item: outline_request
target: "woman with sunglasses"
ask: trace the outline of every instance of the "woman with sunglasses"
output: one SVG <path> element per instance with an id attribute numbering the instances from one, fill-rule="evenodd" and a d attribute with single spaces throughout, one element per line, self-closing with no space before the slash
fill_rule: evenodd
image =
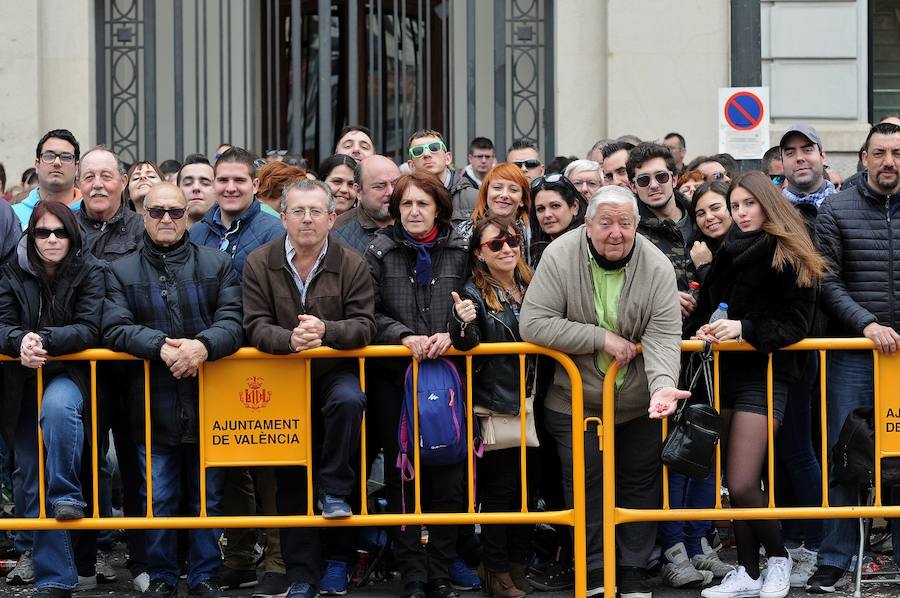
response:
<path id="1" fill-rule="evenodd" d="M 143 204 L 144 199 L 151 188 L 155 185 L 165 181 L 165 177 L 154 161 L 150 160 L 146 160 L 137 162 L 131 166 L 127 172 L 126 177 L 127 186 L 126 191 L 127 204 L 136 212 L 143 215 L 144 211 Z"/>
<path id="2" fill-rule="evenodd" d="M 319 173 L 321 180 L 328 184 L 332 191 L 334 198 L 336 215 L 340 215 L 356 205 L 357 199 L 357 190 L 354 183 L 354 171 L 358 162 L 349 156 L 341 154 L 337 154 L 327 158 L 320 164 Z"/>
<path id="3" fill-rule="evenodd" d="M 90 443 L 90 377 L 87 365 L 79 362 L 48 361 L 47 357 L 78 352 L 98 345 L 105 286 L 103 265 L 89 254 L 82 254 L 81 236 L 73 212 L 62 203 L 43 201 L 35 207 L 14 258 L 3 267 L 0 283 L 0 353 L 19 358 L 19 364 L 5 368 L 5 392 L 0 395 L 0 408 L 4 414 L 2 433 L 16 455 L 17 481 L 23 491 L 25 517 L 39 517 L 39 468 L 37 427 L 40 420 L 43 437 L 46 515 L 61 521 L 82 519 L 87 506 L 82 491 L 81 477 L 86 438 Z M 68 531 L 34 531 L 33 562 L 38 590 L 35 596 L 69 596 L 79 581 Z M 43 392 L 39 413 L 37 406 L 39 368 Z"/>
<path id="4" fill-rule="evenodd" d="M 529 189 L 529 182 L 520 168 L 511 163 L 507 162 L 496 165 L 484 178 L 479 192 L 477 201 L 470 220 L 463 222 L 456 228 L 467 243 L 471 237 L 474 226 L 479 220 L 489 215 L 497 217 L 501 222 L 514 225 L 519 232 L 521 241 L 522 256 L 529 264 L 529 249 L 531 234 L 528 218 L 531 204 Z"/>
<path id="5" fill-rule="evenodd" d="M 470 277 L 461 294 L 453 293 L 454 307 L 449 326 L 453 347 L 464 352 L 483 342 L 522 342 L 518 330 L 518 313 L 527 286 L 531 279 L 531 272 L 521 255 L 519 234 L 515 226 L 489 215 L 475 224 L 468 252 Z M 483 589 L 496 598 L 520 598 L 533 589 L 525 576 L 529 562 L 533 525 L 482 525 L 482 566 L 479 570 Z M 520 412 L 520 367 L 518 356 L 474 358 L 473 404 L 477 412 L 490 415 L 489 420 L 510 419 L 518 429 L 519 418 L 527 416 Z M 511 512 L 521 510 L 520 448 L 517 439 L 515 447 L 504 446 L 492 448 L 489 437 L 484 428 L 485 452 L 479 464 L 478 498 L 484 512 Z M 526 359 L 525 409 L 533 420 L 533 390 L 534 357 Z"/>
<path id="6" fill-rule="evenodd" d="M 713 180 L 704 182 L 696 189 L 688 211 L 691 218 L 695 223 L 697 231 L 694 239 L 689 240 L 690 256 L 695 268 L 695 280 L 702 283 L 708 271 L 714 256 L 720 247 L 733 222 L 731 214 L 728 209 L 728 186 L 718 181 Z"/>
<path id="7" fill-rule="evenodd" d="M 565 177 L 558 173 L 535 178 L 531 183 L 530 189 L 533 200 L 533 208 L 530 213 L 531 229 L 533 233 L 530 248 L 531 267 L 536 269 L 546 246 L 554 240 L 567 232 L 576 228 L 582 224 L 588 202 L 573 184 Z"/>
<path id="8" fill-rule="evenodd" d="M 375 287 L 376 344 L 402 344 L 410 349 L 417 361 L 440 358 L 452 345 L 447 328 L 453 305 L 452 293 L 463 289 L 467 255 L 465 242 L 451 225 L 452 204 L 449 193 L 439 179 L 430 173 L 418 170 L 396 180 L 388 209 L 395 223 L 378 231 L 366 252 Z M 408 598 L 456 598 L 457 594 L 450 584 L 450 568 L 457 556 L 458 526 L 428 526 L 429 540 L 423 547 L 421 526 L 408 525 L 395 531 L 394 550 L 404 583 L 403 597 Z M 407 360 L 383 360 L 380 375 L 370 379 L 366 390 L 370 411 L 369 430 L 382 435 L 385 464 L 396 464 L 398 451 L 397 434 Z M 466 507 L 465 481 L 466 462 L 441 466 L 420 466 L 423 511 L 464 512 Z M 385 466 L 391 512 L 400 512 L 403 496 L 399 472 L 395 467 Z M 412 487 L 405 489 L 405 512 L 412 512 Z"/>
<path id="9" fill-rule="evenodd" d="M 807 336 L 814 320 L 817 290 L 826 264 L 817 252 L 799 213 L 761 171 L 739 175 L 729 189 L 728 199 L 735 225 L 729 230 L 701 288 L 697 307 L 684 326 L 699 339 L 714 343 L 735 339 L 747 341 L 757 352 L 724 353 L 720 361 L 723 462 L 732 504 L 737 507 L 765 507 L 768 502 L 767 492 L 761 488 L 768 447 L 767 353 L 773 352 L 772 424 L 776 432 L 783 420 L 789 386 L 800 377 L 805 356 L 792 352 L 773 353 Z M 785 547 L 780 521 L 734 521 L 739 568 L 725 577 L 719 586 L 702 590 L 703 598 L 727 598 L 755 595 L 765 598 L 782 598 L 789 593 L 792 561 Z M 766 575 L 759 574 L 759 547 L 764 547 L 768 559 Z M 727 304 L 727 317 L 709 323 L 710 316 L 722 304 Z"/>

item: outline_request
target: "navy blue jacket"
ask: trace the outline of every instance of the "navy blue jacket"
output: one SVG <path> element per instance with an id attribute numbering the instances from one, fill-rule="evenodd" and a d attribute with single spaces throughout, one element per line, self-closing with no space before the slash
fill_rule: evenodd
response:
<path id="1" fill-rule="evenodd" d="M 249 254 L 257 248 L 279 237 L 283 237 L 285 232 L 280 220 L 261 211 L 259 199 L 254 198 L 250 206 L 232 222 L 231 227 L 227 228 L 222 224 L 220 207 L 216 206 L 209 210 L 201 221 L 192 226 L 190 230 L 190 240 L 197 245 L 219 249 L 224 239 L 228 238 L 228 246 L 222 251 L 232 258 L 234 266 L 240 279 L 242 275 L 245 260 Z"/>
<path id="2" fill-rule="evenodd" d="M 197 378 L 175 379 L 160 357 L 160 350 L 166 337 L 196 339 L 205 345 L 210 361 L 232 354 L 239 348 L 243 338 L 240 282 L 229 257 L 216 250 L 198 246 L 185 238 L 177 245 L 164 253 L 146 236 L 142 249 L 110 264 L 107 274 L 107 289 L 103 318 L 103 340 L 109 348 L 150 360 L 151 408 L 153 441 L 167 446 L 197 442 L 199 388 Z M 143 437 L 144 388 L 142 376 L 136 376 L 129 388 L 131 422 L 139 438 Z"/>

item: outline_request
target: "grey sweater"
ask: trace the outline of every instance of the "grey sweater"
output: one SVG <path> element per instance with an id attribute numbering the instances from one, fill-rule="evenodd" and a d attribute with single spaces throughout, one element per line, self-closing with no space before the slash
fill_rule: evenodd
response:
<path id="1" fill-rule="evenodd" d="M 520 316 L 520 330 L 522 339 L 565 352 L 574 360 L 582 377 L 586 415 L 599 415 L 602 408 L 603 375 L 596 366 L 595 355 L 604 348 L 606 330 L 597 325 L 585 229 L 583 225 L 559 238 L 548 246 L 525 296 Z M 625 269 L 625 283 L 620 295 L 618 317 L 620 336 L 642 345 L 642 352 L 630 365 L 625 379 L 616 396 L 616 424 L 647 415 L 650 396 L 662 388 L 676 387 L 680 366 L 681 318 L 674 270 L 668 258 L 638 233 L 635 240 L 635 250 Z M 557 367 L 545 404 L 548 409 L 567 414 L 571 414 L 571 383 L 564 369 Z"/>

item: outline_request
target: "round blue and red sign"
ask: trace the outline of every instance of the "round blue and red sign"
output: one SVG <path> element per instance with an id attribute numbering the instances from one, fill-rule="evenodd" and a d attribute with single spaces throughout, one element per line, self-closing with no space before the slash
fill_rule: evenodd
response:
<path id="1" fill-rule="evenodd" d="M 725 102 L 724 115 L 726 121 L 733 129 L 745 131 L 755 129 L 762 121 L 764 113 L 762 100 L 756 95 L 750 92 L 742 91 L 734 94 Z"/>

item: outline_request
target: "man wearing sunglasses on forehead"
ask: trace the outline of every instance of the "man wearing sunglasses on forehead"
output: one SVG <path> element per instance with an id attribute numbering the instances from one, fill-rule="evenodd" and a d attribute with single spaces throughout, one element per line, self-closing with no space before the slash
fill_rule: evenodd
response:
<path id="1" fill-rule="evenodd" d="M 694 269 L 687 244 L 696 234 L 695 226 L 688 214 L 687 200 L 676 191 L 675 161 L 667 147 L 658 144 L 643 142 L 630 151 L 626 166 L 626 170 L 639 200 L 640 220 L 637 230 L 649 240 L 668 257 L 675 269 L 683 318 L 694 310 L 696 302 L 689 293 L 689 284 L 693 276 Z"/>
<path id="2" fill-rule="evenodd" d="M 516 139 L 507 150 L 507 161 L 514 164 L 521 169 L 523 173 L 530 182 L 543 175 L 545 171 L 545 167 L 541 160 L 539 150 L 537 144 L 529 139 Z"/>
<path id="3" fill-rule="evenodd" d="M 199 513 L 198 388 L 197 373 L 204 361 L 222 358 L 238 349 L 243 337 L 240 283 L 231 259 L 221 252 L 192 243 L 186 234 L 186 198 L 177 186 L 162 182 L 152 188 L 144 200 L 146 236 L 141 250 L 110 264 L 107 274 L 107 290 L 103 316 L 103 340 L 109 348 L 150 360 L 152 443 L 152 472 L 153 506 L 156 517 L 182 515 Z M 214 577 L 221 561 L 217 531 L 210 529 L 191 529 L 187 579 L 191 595 L 211 598 L 223 595 Z M 149 583 L 148 596 L 174 596 L 181 572 L 174 530 L 146 531 Z M 206 470 L 207 511 L 212 516 L 221 514 L 224 470 L 215 468 Z M 126 391 L 132 414 L 144 413 L 144 377 L 133 376 Z M 132 418 L 135 438 L 144 439 L 144 424 L 141 417 Z M 145 471 L 147 446 L 138 445 L 139 470 Z M 145 500 L 147 479 L 140 488 Z"/>

